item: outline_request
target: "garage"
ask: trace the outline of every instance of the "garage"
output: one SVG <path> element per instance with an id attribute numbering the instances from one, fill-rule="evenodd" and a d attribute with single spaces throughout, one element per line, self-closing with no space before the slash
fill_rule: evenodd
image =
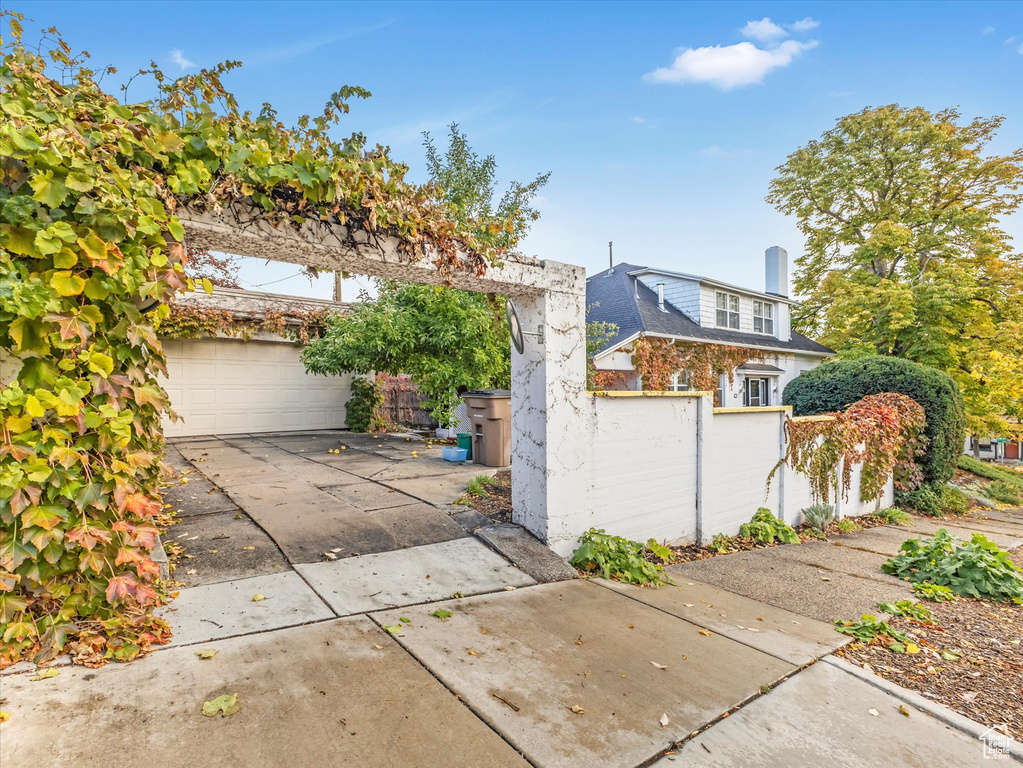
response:
<path id="1" fill-rule="evenodd" d="M 248 340 L 223 336 L 195 338 L 164 338 L 163 343 L 167 360 L 168 377 L 160 380 L 180 421 L 164 420 L 164 434 L 169 437 L 299 431 L 346 427 L 345 406 L 350 396 L 350 376 L 318 376 L 307 373 L 300 359 L 301 348 L 292 339 L 260 331 Z M 213 295 L 191 294 L 182 302 L 229 312 L 234 320 L 260 318 L 270 311 L 282 313 L 319 309 L 335 303 L 217 288 Z"/>

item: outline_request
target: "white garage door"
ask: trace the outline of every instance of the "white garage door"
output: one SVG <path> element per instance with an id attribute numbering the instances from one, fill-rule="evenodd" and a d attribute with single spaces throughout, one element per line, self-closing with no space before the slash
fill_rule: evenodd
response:
<path id="1" fill-rule="evenodd" d="M 175 422 L 165 419 L 164 429 L 167 436 L 183 436 L 339 428 L 345 426 L 345 406 L 350 394 L 350 376 L 318 376 L 307 373 L 299 358 L 300 349 L 291 343 L 221 339 L 165 340 L 169 379 L 161 382 L 169 394 L 172 407 L 183 420 Z"/>

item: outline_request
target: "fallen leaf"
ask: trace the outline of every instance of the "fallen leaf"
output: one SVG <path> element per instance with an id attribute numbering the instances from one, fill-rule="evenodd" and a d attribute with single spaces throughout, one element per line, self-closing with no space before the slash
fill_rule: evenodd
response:
<path id="1" fill-rule="evenodd" d="M 684 603 L 685 607 L 695 607 L 695 604 L 688 603 Z"/>
<path id="2" fill-rule="evenodd" d="M 666 665 L 663 665 L 656 662 L 651 661 L 650 663 L 655 667 L 663 670 L 667 668 Z"/>
<path id="3" fill-rule="evenodd" d="M 254 544 L 249 546 L 243 547 L 244 552 L 245 551 L 253 551 L 255 548 Z"/>
<path id="4" fill-rule="evenodd" d="M 406 617 L 399 617 L 399 621 L 403 623 L 410 623 L 411 621 L 412 620 Z"/>
<path id="5" fill-rule="evenodd" d="M 330 560 L 337 560 L 337 555 L 331 552 L 326 552 L 322 554 Z"/>
<path id="6" fill-rule="evenodd" d="M 453 615 L 450 611 L 443 609 L 436 609 L 431 615 L 440 620 L 445 620 L 452 617 Z"/>
<path id="7" fill-rule="evenodd" d="M 699 632 L 702 635 L 707 636 L 711 636 L 712 634 L 711 632 L 705 629 L 700 629 Z"/>
<path id="8" fill-rule="evenodd" d="M 218 554 L 219 550 L 217 549 L 210 549 L 212 550 L 208 550 L 208 554 Z"/>
<path id="9" fill-rule="evenodd" d="M 907 642 L 905 645 L 905 652 L 908 654 L 919 654 L 920 650 L 919 646 L 915 643 L 911 642 Z"/>
<path id="10" fill-rule="evenodd" d="M 664 713 L 660 719 L 659 721 L 661 726 L 664 727 L 668 725 L 670 721 L 666 713 Z"/>
<path id="11" fill-rule="evenodd" d="M 258 593 L 253 595 L 251 599 L 253 603 L 254 602 L 258 602 L 262 601 L 266 599 L 264 595 Z"/>
<path id="12" fill-rule="evenodd" d="M 202 649 L 204 650 L 195 651 L 195 655 L 199 657 L 201 660 L 205 660 L 213 658 L 219 651 L 216 649 Z"/>
<path id="13" fill-rule="evenodd" d="M 224 694 L 214 699 L 204 702 L 202 709 L 203 716 L 212 717 L 221 714 L 226 717 L 234 714 L 238 712 L 240 708 L 237 693 L 228 695 Z"/>
<path id="14" fill-rule="evenodd" d="M 398 635 L 403 629 L 399 623 L 394 625 L 385 625 L 381 628 L 385 631 L 392 635 Z"/>
<path id="15" fill-rule="evenodd" d="M 513 586 L 505 586 L 504 589 L 506 591 L 513 591 L 517 588 Z"/>
<path id="16" fill-rule="evenodd" d="M 59 675 L 59 670 L 52 668 L 48 668 L 41 671 L 35 676 L 28 679 L 31 681 L 39 681 L 55 677 Z"/>
<path id="17" fill-rule="evenodd" d="M 0 723 L 7 722 L 10 718 L 10 713 L 5 711 L 0 711 Z"/>
<path id="18" fill-rule="evenodd" d="M 467 650 L 467 654 L 472 656 L 476 656 L 477 655 L 475 651 L 471 650 Z"/>
<path id="19" fill-rule="evenodd" d="M 582 707 L 578 705 L 574 705 L 570 708 L 573 713 L 580 715 L 584 715 L 586 710 Z"/>
<path id="20" fill-rule="evenodd" d="M 908 718 L 910 714 L 909 710 L 907 709 L 905 705 L 899 705 L 898 709 L 901 714 Z"/>
<path id="21" fill-rule="evenodd" d="M 876 717 L 880 716 L 878 710 L 872 708 L 868 710 L 868 713 L 872 716 Z"/>

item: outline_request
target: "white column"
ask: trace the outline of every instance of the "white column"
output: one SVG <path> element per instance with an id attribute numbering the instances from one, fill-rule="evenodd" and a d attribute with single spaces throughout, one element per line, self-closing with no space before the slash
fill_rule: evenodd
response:
<path id="1" fill-rule="evenodd" d="M 700 545 L 705 544 L 707 523 L 713 517 L 714 501 L 711 497 L 712 485 L 710 468 L 713 439 L 713 418 L 714 397 L 711 395 L 698 398 L 696 405 L 697 410 L 696 451 L 696 519 L 695 544 Z"/>
<path id="2" fill-rule="evenodd" d="M 585 269 L 560 265 L 565 268 L 556 286 L 541 294 L 519 295 L 514 298 L 523 330 L 534 331 L 543 326 L 543 342 L 535 336 L 525 336 L 525 353 L 512 350 L 512 496 L 515 522 L 525 527 L 559 554 L 566 556 L 574 549 L 578 536 L 587 529 L 585 455 L 588 421 L 585 417 Z"/>

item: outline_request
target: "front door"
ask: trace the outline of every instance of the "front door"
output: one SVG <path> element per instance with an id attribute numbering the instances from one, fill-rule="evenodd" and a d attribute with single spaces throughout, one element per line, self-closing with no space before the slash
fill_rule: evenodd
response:
<path id="1" fill-rule="evenodd" d="M 745 383 L 745 405 L 748 407 L 760 407 L 770 405 L 770 380 L 767 378 L 746 378 Z"/>

